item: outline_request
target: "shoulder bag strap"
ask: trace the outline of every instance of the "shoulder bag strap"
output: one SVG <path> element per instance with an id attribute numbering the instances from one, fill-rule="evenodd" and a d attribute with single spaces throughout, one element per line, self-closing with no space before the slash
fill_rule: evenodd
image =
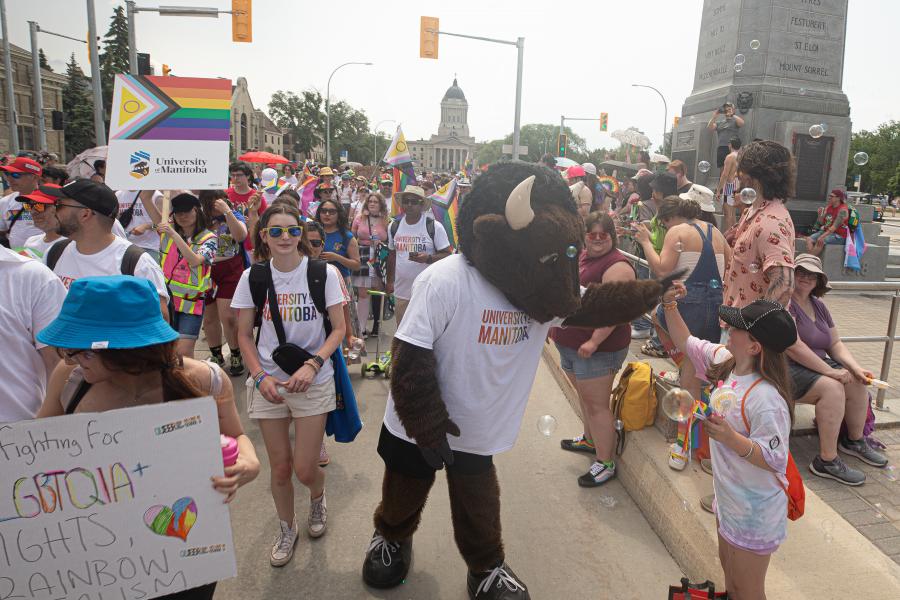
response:
<path id="1" fill-rule="evenodd" d="M 271 319 L 280 345 L 286 343 L 286 336 L 277 301 L 271 267 L 270 263 L 266 263 L 267 285 L 267 292 Z"/>
<path id="2" fill-rule="evenodd" d="M 748 419 L 745 412 L 745 406 L 748 399 L 750 393 L 757 385 L 763 381 L 763 378 L 759 378 L 751 384 L 749 388 L 746 391 L 742 399 L 741 404 L 741 416 L 745 426 L 749 434 L 751 427 Z"/>

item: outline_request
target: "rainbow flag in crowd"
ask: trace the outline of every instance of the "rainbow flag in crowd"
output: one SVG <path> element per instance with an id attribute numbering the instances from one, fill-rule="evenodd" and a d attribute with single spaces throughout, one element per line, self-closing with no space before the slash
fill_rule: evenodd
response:
<path id="1" fill-rule="evenodd" d="M 457 248 L 457 238 L 456 221 L 459 208 L 459 197 L 456 179 L 452 179 L 446 184 L 431 196 L 432 202 L 432 210 L 436 218 L 443 226 L 446 231 L 450 244 L 453 248 Z"/>
<path id="2" fill-rule="evenodd" d="M 413 166 L 412 161 L 394 166 L 392 175 L 393 179 L 393 188 L 392 192 L 394 196 L 403 191 L 407 185 L 417 185 L 417 178 Z M 391 207 L 391 216 L 394 217 L 403 213 L 401 203 L 394 200 Z"/>
<path id="3" fill-rule="evenodd" d="M 306 166 L 304 169 L 304 176 L 298 183 L 296 190 L 301 198 L 300 210 L 302 215 L 306 215 L 309 204 L 315 201 L 314 192 L 319 179 L 315 176 L 310 174 Z"/>
<path id="4" fill-rule="evenodd" d="M 463 164 L 462 170 L 464 174 L 467 178 L 471 179 L 473 175 L 473 162 L 469 153 L 467 152 L 466 158 Z"/>

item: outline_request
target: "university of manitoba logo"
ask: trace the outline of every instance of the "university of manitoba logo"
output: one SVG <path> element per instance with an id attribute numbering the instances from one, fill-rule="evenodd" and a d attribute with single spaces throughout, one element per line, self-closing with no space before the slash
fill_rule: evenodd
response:
<path id="1" fill-rule="evenodd" d="M 137 151 L 130 156 L 130 175 L 136 179 L 141 179 L 150 174 L 150 159 L 151 155 L 145 151 Z"/>

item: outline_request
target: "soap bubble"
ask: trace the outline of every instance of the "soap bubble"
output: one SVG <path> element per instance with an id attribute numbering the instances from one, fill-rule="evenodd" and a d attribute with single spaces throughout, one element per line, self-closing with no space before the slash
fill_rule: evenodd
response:
<path id="1" fill-rule="evenodd" d="M 754 274 L 759 272 L 760 268 L 759 264 L 757 263 L 750 263 L 748 267 L 749 271 Z"/>
<path id="2" fill-rule="evenodd" d="M 816 139 L 820 138 L 824 134 L 824 130 L 820 124 L 814 124 L 809 129 L 809 134 L 812 138 Z"/>
<path id="3" fill-rule="evenodd" d="M 691 504 L 688 500 L 684 499 L 682 499 L 681 503 L 681 507 L 684 512 L 689 513 L 693 511 Z"/>
<path id="4" fill-rule="evenodd" d="M 801 87 L 798 91 L 800 95 L 805 95 L 807 91 L 806 88 Z"/>
<path id="5" fill-rule="evenodd" d="M 556 418 L 549 414 L 547 415 L 543 415 L 538 419 L 537 426 L 539 432 L 547 437 L 551 436 L 556 429 L 558 424 Z"/>
<path id="6" fill-rule="evenodd" d="M 723 286 L 720 280 L 715 278 L 710 280 L 709 285 L 710 289 L 719 289 Z"/>
<path id="7" fill-rule="evenodd" d="M 739 63 L 741 64 L 735 64 L 734 67 L 734 71 L 737 72 L 741 72 L 743 69 L 743 63 Z"/>
<path id="8" fill-rule="evenodd" d="M 610 496 L 600 496 L 598 500 L 601 505 L 607 508 L 612 509 L 617 505 L 617 501 L 614 497 Z"/>
<path id="9" fill-rule="evenodd" d="M 615 422 L 614 426 L 616 431 L 623 431 L 624 427 L 624 422 L 620 419 L 616 419 Z"/>
<path id="10" fill-rule="evenodd" d="M 664 413 L 671 419 L 677 422 L 682 423 L 687 422 L 693 410 L 694 400 L 690 392 L 681 388 L 673 388 L 664 395 L 662 399 L 662 408 Z"/>
<path id="11" fill-rule="evenodd" d="M 830 543 L 834 541 L 833 540 L 834 525 L 832 521 L 828 519 L 821 520 L 820 526 L 826 543 Z"/>
<path id="12" fill-rule="evenodd" d="M 859 166 L 862 166 L 868 163 L 869 159 L 869 155 L 865 152 L 857 152 L 853 157 L 853 163 Z"/>
<path id="13" fill-rule="evenodd" d="M 700 161 L 697 166 L 697 168 L 701 173 L 705 173 L 709 172 L 711 168 L 711 164 L 707 161 L 703 160 L 705 161 Z"/>
<path id="14" fill-rule="evenodd" d="M 676 252 L 681 253 L 684 251 L 683 243 L 680 241 L 676 241 L 675 245 L 674 243 L 674 248 Z"/>
<path id="15" fill-rule="evenodd" d="M 742 189 L 740 193 L 740 197 L 741 201 L 745 204 L 751 204 L 755 201 L 757 197 L 757 193 L 755 189 L 750 187 L 747 187 Z"/>
<path id="16" fill-rule="evenodd" d="M 886 479 L 893 482 L 897 481 L 898 477 L 896 471 L 896 467 L 893 465 L 889 465 L 884 468 L 884 475 Z"/>
<path id="17" fill-rule="evenodd" d="M 828 125 L 825 123 L 821 123 L 820 125 L 822 128 L 823 132 L 827 132 L 828 130 Z"/>
<path id="18" fill-rule="evenodd" d="M 746 62 L 746 58 L 744 54 L 743 54 L 738 53 L 734 58 L 734 62 L 735 66 L 742 65 Z"/>
<path id="19" fill-rule="evenodd" d="M 578 252 L 576 246 L 572 245 L 570 245 L 566 250 L 566 256 L 570 258 L 574 258 L 577 256 Z"/>
<path id="20" fill-rule="evenodd" d="M 757 50 L 760 48 L 761 44 L 759 40 L 755 39 L 750 42 L 750 48 L 753 50 Z"/>

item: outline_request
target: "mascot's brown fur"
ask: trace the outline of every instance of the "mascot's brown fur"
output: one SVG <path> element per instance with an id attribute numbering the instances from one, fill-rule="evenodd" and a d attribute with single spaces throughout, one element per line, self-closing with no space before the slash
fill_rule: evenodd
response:
<path id="1" fill-rule="evenodd" d="M 569 191 L 559 175 L 545 167 L 522 163 L 496 164 L 475 182 L 461 209 L 457 223 L 462 254 L 469 263 L 513 305 L 539 324 L 565 317 L 564 325 L 597 328 L 628 322 L 654 307 L 669 282 L 648 280 L 592 285 L 580 294 L 577 254 L 583 248 L 584 228 Z M 462 453 L 451 451 L 446 437 L 461 435 L 458 426 L 451 420 L 435 374 L 440 357 L 430 350 L 394 339 L 391 391 L 397 415 L 409 438 L 414 439 L 428 465 L 437 470 L 447 463 L 452 516 L 456 543 L 469 568 L 469 593 L 472 598 L 529 598 L 523 584 L 481 587 L 479 577 L 505 563 L 500 522 L 499 486 L 494 466 L 489 461 L 480 468 L 468 468 L 459 461 Z M 411 542 L 435 474 L 413 477 L 386 466 L 382 499 L 374 515 L 376 533 L 394 545 Z M 369 563 L 380 558 L 368 555 L 363 578 L 371 585 L 386 587 L 400 583 L 373 576 Z M 395 437 L 383 429 L 382 437 Z M 466 348 L 455 348 L 455 352 L 466 353 Z"/>

